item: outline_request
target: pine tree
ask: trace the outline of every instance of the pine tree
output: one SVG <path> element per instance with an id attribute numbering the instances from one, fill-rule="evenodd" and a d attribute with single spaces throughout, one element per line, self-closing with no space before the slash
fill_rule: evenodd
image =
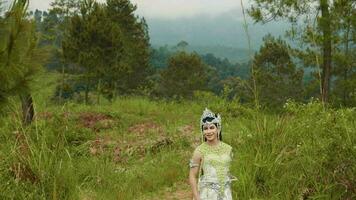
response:
<path id="1" fill-rule="evenodd" d="M 299 101 L 303 99 L 303 72 L 301 69 L 297 69 L 294 63 L 292 62 L 291 49 L 282 39 L 276 39 L 270 35 L 268 35 L 263 39 L 264 43 L 254 57 L 255 77 L 261 103 L 273 107 L 278 107 L 284 104 L 287 99 L 293 99 Z"/>
<path id="2" fill-rule="evenodd" d="M 332 17 L 330 14 L 330 8 L 334 5 L 327 0 L 280 0 L 276 1 L 264 0 L 253 0 L 253 3 L 249 12 L 256 22 L 266 23 L 273 20 L 288 19 L 293 26 L 291 33 L 292 36 L 295 36 L 295 30 L 301 17 L 308 19 L 312 18 L 312 20 L 316 22 L 316 26 L 312 27 L 308 26 L 309 20 L 303 20 L 307 23 L 302 28 L 300 40 L 305 44 L 304 49 L 308 44 L 312 46 L 318 45 L 321 49 L 322 58 L 321 63 L 322 69 L 320 74 L 321 82 L 321 98 L 324 103 L 328 102 L 330 87 L 332 64 L 332 38 L 331 21 Z M 315 33 L 317 29 L 321 34 L 320 41 L 316 41 Z M 305 37 L 310 29 L 313 32 L 312 37 Z"/>
<path id="3" fill-rule="evenodd" d="M 34 112 L 33 101 L 30 90 L 30 85 L 35 75 L 40 69 L 42 64 L 46 58 L 46 51 L 37 47 L 38 35 L 37 37 L 34 21 L 27 19 L 28 0 L 15 0 L 7 13 L 6 11 L 4 18 L 0 20 L 0 78 L 1 82 L 0 89 L 0 103 L 6 103 L 10 96 L 19 95 L 22 103 L 23 119 L 24 124 L 30 124 L 34 116 Z"/>
<path id="4" fill-rule="evenodd" d="M 335 33 L 333 41 L 333 51 L 335 52 L 333 56 L 333 62 L 334 66 L 333 73 L 335 76 L 334 88 L 332 92 L 332 96 L 334 103 L 339 105 L 352 107 L 356 105 L 356 36 L 356 1 L 340 0 L 334 3 L 334 7 L 332 8 L 331 13 L 333 13 L 333 19 L 332 23 L 333 27 Z"/>
<path id="5" fill-rule="evenodd" d="M 202 61 L 200 57 L 196 53 L 189 54 L 185 52 L 179 52 L 170 58 L 168 62 L 168 67 L 161 72 L 160 90 L 161 94 L 167 97 L 175 97 L 191 98 L 195 90 L 203 90 L 207 89 L 208 74 L 207 73 L 208 69 L 206 65 Z"/>
<path id="6" fill-rule="evenodd" d="M 136 7 L 131 4 L 130 1 L 120 0 L 108 0 L 106 4 L 100 4 L 90 0 L 85 0 L 81 5 L 80 14 L 75 14 L 70 20 L 68 31 L 63 40 L 63 50 L 66 60 L 76 64 L 78 69 L 82 71 L 87 82 L 86 97 L 86 102 L 88 99 L 88 93 L 94 86 L 99 93 L 103 93 L 109 100 L 116 96 L 117 91 L 125 92 L 129 92 L 136 89 L 144 84 L 149 71 L 149 48 L 147 26 L 144 19 L 138 19 L 134 14 Z"/>
<path id="7" fill-rule="evenodd" d="M 106 6 L 108 14 L 112 22 L 121 28 L 122 32 L 124 49 L 123 50 L 123 56 L 122 65 L 127 68 L 127 73 L 123 74 L 119 80 L 118 84 L 119 86 L 119 90 L 124 93 L 128 93 L 133 92 L 143 86 L 147 83 L 147 77 L 152 73 L 152 69 L 149 65 L 150 53 L 150 46 L 149 42 L 148 27 L 146 22 L 144 18 L 140 18 L 133 13 L 136 11 L 137 7 L 128 0 L 107 0 L 106 2 L 107 6 Z"/>

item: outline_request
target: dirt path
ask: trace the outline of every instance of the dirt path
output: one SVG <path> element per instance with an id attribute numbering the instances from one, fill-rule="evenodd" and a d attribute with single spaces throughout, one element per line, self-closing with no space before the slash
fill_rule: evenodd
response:
<path id="1" fill-rule="evenodd" d="M 166 188 L 162 191 L 157 194 L 158 195 L 142 198 L 142 200 L 192 200 L 192 196 L 189 184 L 185 182 L 182 182 L 178 183 L 173 187 Z"/>

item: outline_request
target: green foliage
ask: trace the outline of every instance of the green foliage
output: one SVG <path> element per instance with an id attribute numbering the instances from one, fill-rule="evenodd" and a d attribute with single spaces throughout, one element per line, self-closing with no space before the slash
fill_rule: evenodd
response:
<path id="1" fill-rule="evenodd" d="M 110 18 L 113 23 L 118 25 L 121 29 L 123 34 L 123 54 L 124 52 L 123 61 L 123 67 L 128 71 L 120 76 L 118 86 L 119 84 L 119 91 L 123 93 L 130 93 L 134 91 L 147 83 L 147 76 L 151 74 L 151 70 L 149 66 L 149 42 L 148 27 L 145 19 L 137 17 L 134 12 L 136 11 L 137 7 L 132 4 L 129 0 L 107 0 L 107 11 Z"/>
<path id="2" fill-rule="evenodd" d="M 218 96 L 215 94 L 211 92 L 203 91 L 195 91 L 194 94 L 194 101 L 199 103 L 213 110 L 218 113 L 224 113 L 225 117 L 233 117 L 244 116 L 249 118 L 253 116 L 254 110 L 249 107 L 245 105 L 241 104 L 240 96 L 235 93 L 234 88 L 232 88 L 227 85 L 225 85 L 225 86 L 222 93 Z"/>
<path id="3" fill-rule="evenodd" d="M 207 77 L 207 69 L 206 65 L 202 62 L 201 58 L 196 54 L 189 54 L 185 52 L 179 52 L 170 58 L 168 62 L 168 67 L 162 71 L 161 76 L 160 84 L 159 93 L 167 97 L 177 97 L 192 98 L 194 90 L 202 90 L 206 89 Z"/>
<path id="4" fill-rule="evenodd" d="M 214 54 L 208 53 L 209 54 L 201 55 L 202 60 L 209 66 L 211 67 L 211 69 L 209 75 L 209 81 L 208 85 L 209 89 L 213 91 L 214 93 L 218 94 L 222 92 L 224 85 L 227 82 L 232 79 L 248 79 L 249 75 L 249 68 L 248 64 L 243 63 L 241 64 L 238 63 L 234 64 L 230 62 L 227 58 L 223 59 L 217 58 Z M 238 90 L 237 87 L 236 90 Z"/>
<path id="5" fill-rule="evenodd" d="M 113 102 L 89 106 L 72 102 L 59 106 L 50 103 L 48 94 L 54 90 L 59 75 L 44 74 L 38 86 L 49 88 L 45 91 L 38 90 L 33 94 L 38 110 L 36 121 L 26 128 L 22 126 L 15 108 L 8 110 L 6 115 L 0 118 L 0 182 L 0 199 L 144 199 L 150 194 L 155 199 L 166 199 L 167 197 L 156 197 L 157 193 L 175 185 L 184 185 L 189 171 L 188 162 L 195 146 L 199 143 L 201 135 L 198 126 L 198 120 L 203 109 L 207 107 L 222 115 L 223 125 L 223 140 L 234 147 L 234 156 L 231 169 L 233 175 L 237 176 L 238 180 L 232 184 L 234 199 L 300 199 L 304 198 L 317 199 L 355 199 L 356 164 L 355 109 L 325 109 L 321 103 L 315 101 L 305 104 L 288 101 L 279 115 L 265 113 L 261 110 L 257 111 L 239 103 L 238 99 L 231 99 L 232 88 L 225 87 L 220 97 L 210 92 L 196 90 L 193 100 L 184 100 L 178 103 L 170 101 L 152 101 L 142 97 L 122 97 Z M 191 193 L 188 185 L 182 192 Z M 171 141 L 164 144 L 160 141 Z"/>
<path id="6" fill-rule="evenodd" d="M 322 98 L 323 102 L 327 102 L 330 95 L 335 104 L 341 104 L 344 106 L 354 106 L 353 95 L 354 86 L 350 86 L 352 83 L 352 78 L 356 67 L 350 63 L 354 63 L 355 41 L 355 2 L 351 0 L 332 1 L 322 0 L 318 1 L 314 0 L 304 0 L 298 1 L 294 0 L 284 1 L 254 0 L 249 11 L 250 14 L 256 22 L 266 23 L 273 20 L 288 19 L 293 27 L 286 34 L 293 40 L 299 41 L 300 45 L 299 50 L 299 55 L 305 67 L 312 67 L 315 79 L 309 82 L 311 84 L 307 86 L 309 95 Z"/>
<path id="7" fill-rule="evenodd" d="M 249 10 L 249 14 L 252 16 L 255 21 L 261 21 L 264 23 L 266 23 L 272 20 L 278 19 L 280 18 L 284 18 L 288 19 L 292 23 L 297 21 L 297 17 L 301 15 L 311 11 L 313 8 L 312 8 L 307 4 L 314 1 L 308 0 L 291 0 L 275 2 L 272 2 L 268 0 L 254 0 L 254 1 Z M 277 4 L 279 6 L 277 10 L 276 8 Z"/>
<path id="8" fill-rule="evenodd" d="M 239 103 L 243 103 L 246 105 L 253 103 L 253 98 L 254 98 L 252 94 L 252 88 L 250 87 L 251 83 L 251 79 L 249 80 L 245 80 L 238 77 L 230 77 L 223 80 L 221 82 L 225 88 L 223 89 L 228 88 L 230 91 L 228 97 L 229 100 L 236 98 L 241 102 Z"/>
<path id="9" fill-rule="evenodd" d="M 28 3 L 28 1 L 14 1 L 9 11 L 5 14 L 4 18 L 0 18 L 0 78 L 1 82 L 0 89 L 0 103 L 3 103 L 7 101 L 8 97 L 16 95 L 28 94 L 30 91 L 30 84 L 35 75 L 41 68 L 41 64 L 44 63 L 47 56 L 47 51 L 43 48 L 38 48 L 37 44 L 38 38 L 35 27 L 34 21 L 26 18 L 26 14 Z"/>
<path id="10" fill-rule="evenodd" d="M 356 192 L 354 188 L 356 177 L 355 142 L 355 109 L 325 109 L 318 101 L 305 104 L 288 101 L 283 108 L 283 113 L 279 115 L 265 113 L 251 109 L 239 103 L 238 99 L 228 99 L 232 89 L 225 88 L 223 94 L 219 97 L 211 93 L 202 91 L 195 92 L 193 101 L 182 101 L 178 103 L 166 101 L 153 101 L 140 97 L 123 97 L 109 104 L 87 106 L 71 102 L 62 106 L 50 104 L 40 104 L 38 118 L 30 127 L 23 128 L 13 112 L 0 120 L 0 179 L 2 183 L 0 187 L 2 199 L 82 199 L 88 198 L 97 199 L 140 199 L 150 195 L 154 195 L 168 187 L 184 184 L 189 170 L 187 163 L 193 151 L 192 143 L 201 136 L 196 122 L 205 106 L 223 115 L 223 137 L 225 142 L 233 146 L 235 157 L 232 164 L 232 174 L 238 177 L 238 181 L 233 183 L 233 194 L 235 199 L 298 199 L 302 198 L 343 199 L 355 199 Z M 155 146 L 147 141 L 162 137 L 170 138 L 173 142 L 157 151 L 135 151 L 135 145 L 138 150 Z M 112 123 L 100 123 L 90 126 L 96 116 L 106 116 Z M 34 95 L 36 102 L 42 102 L 47 95 Z M 52 89 L 55 82 L 44 77 L 42 85 L 50 81 Z M 117 147 L 120 147 L 119 160 L 115 161 Z M 187 186 L 186 194 L 191 192 Z"/>
<path id="11" fill-rule="evenodd" d="M 222 91 L 225 83 L 232 79 L 236 78 L 247 79 L 249 76 L 249 68 L 248 64 L 243 63 L 243 64 L 236 63 L 236 64 L 231 63 L 228 59 L 222 59 L 217 57 L 211 53 L 200 55 L 202 60 L 208 67 L 208 76 L 207 89 L 214 92 L 216 94 L 220 94 Z M 176 51 L 172 50 L 167 46 L 162 46 L 157 49 L 153 48 L 151 51 L 150 63 L 156 70 L 156 75 L 151 77 L 152 81 L 157 84 L 159 84 L 158 80 L 160 71 L 166 68 L 168 64 L 168 60 L 174 55 Z"/>
<path id="12" fill-rule="evenodd" d="M 304 199 L 308 198 L 337 199 L 355 198 L 355 190 L 351 189 L 355 183 L 355 160 L 352 156 L 355 152 L 355 138 L 352 133 L 355 128 L 353 122 L 355 113 L 355 109 L 337 110 L 324 110 L 323 105 L 317 102 L 302 104 L 288 102 L 285 107 L 284 114 L 279 116 L 263 115 L 256 113 L 252 120 L 243 116 L 239 118 L 239 125 L 235 124 L 231 130 L 236 130 L 228 138 L 232 143 L 239 158 L 233 163 L 233 173 L 238 175 L 239 181 L 234 184 L 235 198 L 240 199 Z"/>
<path id="13" fill-rule="evenodd" d="M 211 53 L 207 53 L 209 54 L 201 55 L 203 61 L 217 70 L 219 75 L 220 79 L 224 79 L 230 77 L 234 77 L 239 76 L 240 78 L 247 79 L 249 76 L 249 70 L 248 72 L 249 67 L 248 64 L 242 63 L 238 63 L 234 64 L 230 62 L 227 58 L 222 59 L 217 57 L 213 54 Z"/>
<path id="14" fill-rule="evenodd" d="M 71 78 L 69 77 L 64 84 L 64 88 L 61 84 L 58 84 L 55 90 L 54 95 L 54 100 L 59 98 L 58 97 L 60 96 L 66 100 L 72 99 L 73 100 L 77 100 L 77 102 L 85 102 L 80 100 L 85 98 L 81 98 L 81 93 L 85 91 L 86 87 L 86 84 L 84 80 L 82 81 L 81 81 L 77 78 Z M 62 92 L 62 94 L 59 93 Z"/>
<path id="15" fill-rule="evenodd" d="M 332 97 L 334 105 L 340 105 L 345 106 L 352 107 L 356 105 L 355 96 L 355 91 L 356 89 L 355 84 L 356 68 L 356 50 L 355 46 L 356 42 L 356 15 L 355 2 L 349 1 L 337 1 L 331 11 L 334 15 L 332 23 L 333 29 L 336 33 L 334 37 L 333 51 L 335 52 L 333 56 L 334 66 L 333 74 L 335 75 L 336 79 L 334 85 L 334 89 L 332 92 Z"/>
<path id="16" fill-rule="evenodd" d="M 258 90 L 260 103 L 273 107 L 277 107 L 283 105 L 287 99 L 293 99 L 297 101 L 303 100 L 303 81 L 302 83 L 303 76 L 303 72 L 301 69 L 297 69 L 294 63 L 292 62 L 291 49 L 282 39 L 276 39 L 269 35 L 264 38 L 264 44 L 254 58 L 254 67 L 256 83 Z"/>
<path id="17" fill-rule="evenodd" d="M 36 30 L 40 36 L 38 39 L 39 46 L 46 46 L 50 52 L 49 58 L 45 64 L 45 67 L 50 70 L 54 70 L 63 71 L 64 66 L 69 64 L 64 62 L 61 46 L 62 41 L 65 30 L 68 25 L 70 16 L 71 16 L 79 12 L 79 0 L 55 0 L 49 4 L 52 6 L 46 11 L 42 11 L 37 9 L 34 12 L 32 11 L 29 12 L 29 16 L 34 18 L 36 25 Z M 68 67 L 67 71 L 69 72 L 70 68 Z M 62 79 L 62 84 L 64 82 Z"/>
<path id="18" fill-rule="evenodd" d="M 15 118 L 1 118 L 0 139 L 6 143 L 0 142 L 0 165 L 1 181 L 6 184 L 1 184 L 1 199 L 17 198 L 22 199 L 80 199 L 84 198 L 107 199 L 136 199 L 144 193 L 156 191 L 161 188 L 172 185 L 177 181 L 184 181 L 185 168 L 181 168 L 181 160 L 189 159 L 182 149 L 181 144 L 188 148 L 190 144 L 183 141 L 188 140 L 179 136 L 175 125 L 166 123 L 164 119 L 175 119 L 167 110 L 172 110 L 176 105 L 157 102 L 152 104 L 145 99 L 133 98 L 123 99 L 104 106 L 90 107 L 77 104 L 68 104 L 58 107 L 53 105 L 37 109 L 45 111 L 38 114 L 37 122 L 25 130 L 20 126 Z M 148 120 L 153 124 L 158 124 L 169 131 L 163 133 L 164 137 L 173 138 L 173 134 L 178 137 L 177 142 L 167 147 L 163 146 L 161 150 L 149 151 L 143 155 L 136 153 L 134 148 L 129 147 L 136 143 L 144 145 L 151 139 L 156 139 L 163 136 L 158 136 L 155 131 L 146 130 L 146 136 L 141 141 L 139 134 L 129 128 L 135 125 Z M 85 126 L 86 122 L 90 122 L 95 115 L 91 115 L 99 112 L 111 118 L 116 125 L 104 130 L 100 130 L 102 136 L 106 135 L 106 143 L 102 143 L 101 136 L 96 135 L 94 130 Z M 120 160 L 116 161 L 114 153 L 119 144 L 122 149 L 118 155 Z M 103 153 L 93 154 L 91 148 L 102 148 Z M 190 119 L 175 120 L 182 125 L 189 123 Z M 136 146 L 138 150 L 147 146 Z M 151 118 L 154 114 L 158 114 L 155 119 Z M 148 143 L 147 147 L 154 146 Z M 160 110 L 164 104 L 164 110 Z M 177 114 L 182 111 L 176 110 Z M 124 141 L 129 142 L 126 146 Z"/>
<path id="19" fill-rule="evenodd" d="M 177 47 L 179 51 L 185 51 L 186 47 L 189 46 L 189 43 L 183 40 L 179 42 L 176 46 L 176 49 Z"/>
<path id="20" fill-rule="evenodd" d="M 155 69 L 160 70 L 167 67 L 168 63 L 168 59 L 174 54 L 172 51 L 171 52 L 167 45 L 166 46 L 162 46 L 158 48 L 151 48 L 150 61 L 150 63 Z"/>
<path id="21" fill-rule="evenodd" d="M 89 82 L 94 82 L 97 87 L 97 91 L 104 94 L 109 99 L 113 99 L 118 91 L 123 92 L 130 92 L 130 90 L 135 89 L 143 84 L 148 74 L 148 41 L 147 28 L 144 19 L 140 20 L 133 14 L 136 8 L 128 1 L 121 1 L 113 0 L 106 3 L 108 4 L 101 4 L 91 1 L 84 1 L 81 5 L 80 15 L 76 14 L 70 19 L 70 25 L 63 41 L 63 52 L 66 60 L 76 64 L 77 70 L 82 72 L 89 86 Z"/>

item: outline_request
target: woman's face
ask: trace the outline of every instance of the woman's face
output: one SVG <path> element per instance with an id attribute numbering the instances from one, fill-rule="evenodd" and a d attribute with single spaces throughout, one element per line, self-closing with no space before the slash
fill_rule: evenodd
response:
<path id="1" fill-rule="evenodd" d="M 216 124 L 207 124 L 203 126 L 203 131 L 204 135 L 207 140 L 208 141 L 212 141 L 217 140 L 218 129 L 217 128 L 215 125 Z"/>

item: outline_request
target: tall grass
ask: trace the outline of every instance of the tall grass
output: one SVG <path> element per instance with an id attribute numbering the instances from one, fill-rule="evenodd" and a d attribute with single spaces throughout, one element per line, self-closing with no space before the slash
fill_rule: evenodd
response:
<path id="1" fill-rule="evenodd" d="M 237 199 L 350 199 L 356 198 L 355 183 L 356 161 L 355 157 L 356 153 L 355 120 L 355 109 L 339 110 L 323 110 L 322 104 L 316 102 L 305 105 L 298 105 L 294 103 L 286 103 L 285 114 L 278 116 L 272 116 L 260 114 L 257 121 L 252 121 L 241 116 L 234 126 L 235 133 L 230 136 L 231 144 L 235 147 L 236 155 L 233 170 L 240 179 L 234 186 L 234 194 Z"/>
<path id="2" fill-rule="evenodd" d="M 189 160 L 186 150 L 191 148 L 189 142 L 184 137 L 174 137 L 178 135 L 177 127 L 191 124 L 193 117 L 181 109 L 177 109 L 178 105 L 163 102 L 157 103 L 141 98 L 123 98 L 112 104 L 93 106 L 86 106 L 70 103 L 64 106 L 50 106 L 46 114 L 39 112 L 38 118 L 30 127 L 22 128 L 18 117 L 12 114 L 8 117 L 2 118 L 0 132 L 1 144 L 0 159 L 1 187 L 0 199 L 134 199 L 146 192 L 153 192 L 185 179 L 186 168 L 182 167 L 182 160 Z M 164 129 L 162 135 L 174 139 L 174 143 L 165 145 L 158 150 L 148 150 L 141 154 L 122 146 L 122 161 L 114 162 L 114 151 L 120 140 L 126 140 L 134 145 L 138 141 L 134 134 L 131 138 L 128 128 L 140 123 L 156 123 Z M 106 130 L 98 132 L 80 125 L 80 113 L 104 113 L 112 118 L 114 126 Z M 90 149 L 98 138 L 102 138 L 110 136 L 110 144 L 98 144 L 103 146 L 103 152 L 98 155 L 91 154 Z M 142 140 L 155 139 L 154 132 L 147 130 L 142 134 L 147 134 Z M 148 147 L 154 147 L 155 143 L 147 143 Z M 40 109 L 41 111 L 45 111 L 44 107 Z"/>
<path id="3" fill-rule="evenodd" d="M 235 155 L 232 165 L 232 172 L 239 180 L 233 183 L 233 194 L 235 199 L 352 199 L 356 197 L 355 167 L 356 143 L 356 109 L 342 109 L 338 110 L 324 109 L 320 103 L 298 104 L 291 102 L 286 104 L 282 114 L 269 114 L 249 108 L 232 101 L 206 93 L 199 92 L 194 101 L 171 102 L 163 101 L 153 101 L 143 97 L 121 97 L 116 102 L 89 106 L 70 102 L 60 106 L 49 102 L 48 94 L 34 93 L 38 114 L 34 123 L 28 127 L 22 127 L 16 109 L 16 102 L 8 112 L 8 116 L 0 118 L 0 199 L 138 199 L 149 194 L 154 194 L 166 187 L 184 183 L 188 174 L 188 162 L 194 147 L 200 139 L 199 122 L 201 112 L 206 106 L 223 115 L 223 140 L 234 147 Z M 89 117 L 103 115 L 109 119 L 93 126 L 85 124 Z"/>

